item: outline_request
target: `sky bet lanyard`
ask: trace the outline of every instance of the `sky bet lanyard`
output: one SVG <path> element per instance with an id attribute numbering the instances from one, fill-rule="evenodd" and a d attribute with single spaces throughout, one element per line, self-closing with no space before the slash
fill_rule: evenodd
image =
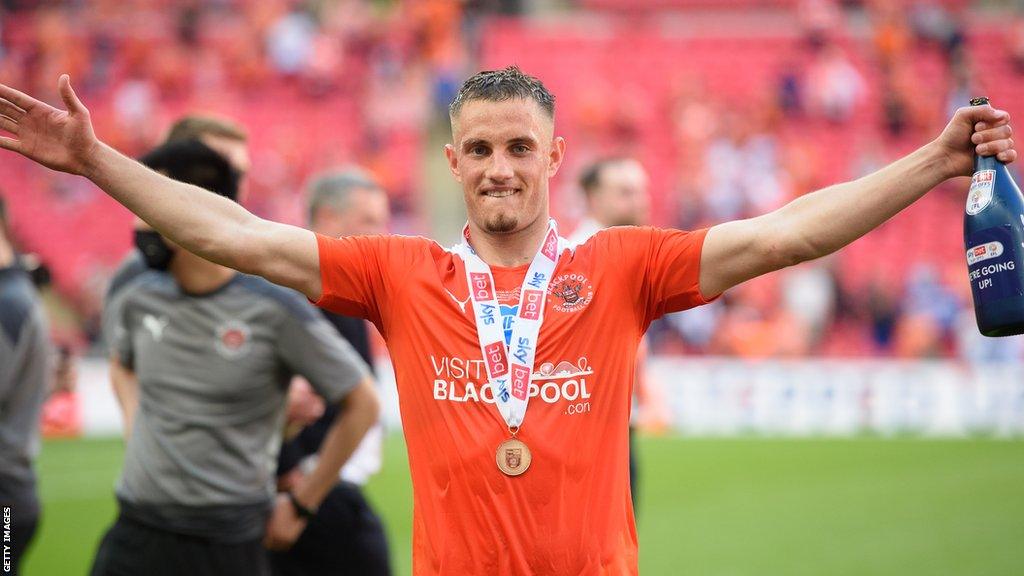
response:
<path id="1" fill-rule="evenodd" d="M 547 289 L 557 264 L 560 252 L 566 241 L 558 236 L 556 222 L 551 219 L 543 242 L 527 272 L 520 290 L 520 301 L 511 336 L 510 346 L 506 346 L 495 282 L 489 266 L 480 258 L 469 244 L 469 224 L 463 229 L 463 241 L 453 249 L 463 258 L 474 312 L 477 334 L 487 373 L 499 411 L 509 428 L 512 438 L 500 444 L 496 455 L 498 466 L 506 475 L 514 476 L 523 473 L 529 465 L 531 457 L 528 447 L 515 437 L 524 419 L 529 399 L 529 387 L 534 368 L 535 356 L 547 293 Z"/>

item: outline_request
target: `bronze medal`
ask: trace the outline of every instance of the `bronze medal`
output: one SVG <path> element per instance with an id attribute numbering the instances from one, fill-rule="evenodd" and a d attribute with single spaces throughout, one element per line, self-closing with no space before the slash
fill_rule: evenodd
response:
<path id="1" fill-rule="evenodd" d="M 530 466 L 532 459 L 531 452 L 525 443 L 513 437 L 503 442 L 497 447 L 496 458 L 497 465 L 501 472 L 509 476 L 517 476 L 523 474 Z"/>

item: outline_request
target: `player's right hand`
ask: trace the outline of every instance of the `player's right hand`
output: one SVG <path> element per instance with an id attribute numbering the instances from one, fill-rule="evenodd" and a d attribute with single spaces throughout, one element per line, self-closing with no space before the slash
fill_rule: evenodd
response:
<path id="1" fill-rule="evenodd" d="M 0 148 L 14 151 L 51 169 L 87 176 L 89 162 L 99 143 L 94 133 L 89 112 L 71 88 L 69 75 L 65 74 L 59 77 L 58 88 L 67 110 L 60 110 L 10 87 L 0 84 L 0 131 L 9 133 L 15 137 L 0 136 Z"/>

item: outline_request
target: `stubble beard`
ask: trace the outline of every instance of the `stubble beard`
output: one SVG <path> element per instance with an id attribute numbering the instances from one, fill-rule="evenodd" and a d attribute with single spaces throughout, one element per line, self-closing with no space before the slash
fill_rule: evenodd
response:
<path id="1" fill-rule="evenodd" d="M 510 233 L 516 230 L 519 223 L 518 219 L 515 215 L 511 215 L 504 213 L 500 213 L 495 216 L 485 221 L 485 229 L 488 233 L 497 234 L 505 234 Z"/>

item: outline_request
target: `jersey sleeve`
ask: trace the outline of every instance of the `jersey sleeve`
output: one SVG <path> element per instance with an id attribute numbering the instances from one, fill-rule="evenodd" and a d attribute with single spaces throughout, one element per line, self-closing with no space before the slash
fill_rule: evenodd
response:
<path id="1" fill-rule="evenodd" d="M 387 333 L 389 302 L 405 283 L 409 272 L 428 251 L 429 241 L 423 238 L 397 235 L 359 236 L 333 238 L 317 234 L 322 290 L 322 296 L 314 304 L 331 312 L 370 320 L 383 334 Z"/>
<path id="2" fill-rule="evenodd" d="M 644 328 L 656 319 L 667 313 L 688 309 L 711 302 L 700 291 L 699 281 L 700 275 L 701 253 L 707 230 L 685 231 L 644 227 L 622 227 L 609 229 L 598 234 L 595 239 L 603 237 L 608 253 L 608 262 L 621 262 L 622 266 L 616 268 L 626 274 L 622 277 L 628 294 L 639 295 L 634 301 L 637 314 Z"/>
<path id="3" fill-rule="evenodd" d="M 330 403 L 338 402 L 369 375 L 368 367 L 351 345 L 343 339 L 331 325 L 307 303 L 303 303 L 305 310 L 298 311 L 294 308 L 286 313 L 278 338 L 278 350 L 285 363 L 296 373 L 307 379 L 317 393 Z"/>

